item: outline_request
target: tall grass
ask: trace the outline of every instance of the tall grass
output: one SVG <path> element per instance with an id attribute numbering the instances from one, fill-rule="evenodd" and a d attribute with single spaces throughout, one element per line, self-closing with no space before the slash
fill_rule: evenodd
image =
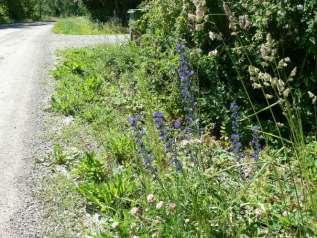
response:
<path id="1" fill-rule="evenodd" d="M 122 34 L 127 33 L 127 29 L 114 21 L 110 21 L 106 23 L 97 23 L 92 21 L 87 17 L 69 17 L 71 18 L 66 18 L 58 20 L 53 29 L 53 32 L 58 34 L 77 35 L 91 35 L 112 34 Z"/>

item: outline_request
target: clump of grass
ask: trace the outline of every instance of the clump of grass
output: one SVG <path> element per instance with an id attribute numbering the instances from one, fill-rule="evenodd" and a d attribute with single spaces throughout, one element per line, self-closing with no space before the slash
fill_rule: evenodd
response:
<path id="1" fill-rule="evenodd" d="M 72 17 L 68 18 L 64 18 L 57 21 L 53 29 L 53 32 L 58 34 L 77 35 L 92 35 L 113 34 L 122 34 L 127 33 L 127 29 L 118 23 L 111 21 L 104 23 L 98 23 L 94 22 L 87 17 Z"/>

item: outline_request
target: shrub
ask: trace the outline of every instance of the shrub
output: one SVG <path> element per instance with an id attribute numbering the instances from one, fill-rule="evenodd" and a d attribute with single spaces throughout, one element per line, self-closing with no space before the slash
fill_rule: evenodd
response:
<path id="1" fill-rule="evenodd" d="M 202 118 L 204 124 L 213 123 L 217 129 L 218 133 L 225 119 L 222 108 L 227 108 L 231 101 L 237 100 L 247 114 L 252 114 L 266 107 L 270 108 L 277 120 L 283 123 L 287 121 L 282 114 L 282 110 L 277 106 L 269 106 L 275 103 L 276 98 L 267 100 L 264 95 L 274 94 L 274 90 L 266 89 L 264 94 L 258 90 L 254 90 L 254 85 L 250 79 L 249 66 L 258 67 L 261 71 L 284 81 L 288 80 L 287 85 L 295 101 L 302 119 L 306 133 L 316 132 L 316 123 L 309 123 L 316 120 L 316 104 L 311 104 L 314 94 L 309 97 L 309 92 L 316 92 L 316 72 L 312 66 L 316 63 L 314 56 L 316 49 L 315 39 L 316 33 L 316 14 L 314 10 L 317 6 L 313 0 L 303 5 L 299 2 L 289 1 L 285 4 L 278 1 L 246 1 L 224 2 L 219 0 L 215 1 L 183 1 L 158 0 L 149 2 L 146 6 L 148 11 L 139 21 L 136 27 L 143 35 L 139 41 L 141 45 L 166 54 L 174 54 L 175 45 L 182 39 L 186 40 L 187 44 L 191 49 L 192 63 L 197 73 L 200 87 L 200 93 L 198 97 Z M 265 129 L 272 130 L 271 113 L 269 109 L 256 114 L 263 122 L 269 120 Z M 271 59 L 264 56 L 267 46 L 271 47 Z M 169 12 L 165 10 L 167 5 Z M 289 78 L 293 71 L 293 77 Z M 175 76 L 170 80 L 176 80 Z M 284 63 L 285 59 L 290 60 Z"/>

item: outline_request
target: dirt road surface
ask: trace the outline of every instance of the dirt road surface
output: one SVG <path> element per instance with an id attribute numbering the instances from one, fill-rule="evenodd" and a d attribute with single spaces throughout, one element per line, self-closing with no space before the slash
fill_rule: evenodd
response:
<path id="1" fill-rule="evenodd" d="M 55 35 L 51 33 L 52 23 L 34 23 L 32 24 L 23 24 L 0 27 L 0 238 L 21 237 L 41 237 L 37 230 L 41 222 L 37 220 L 36 214 L 38 209 L 29 197 L 29 189 L 33 189 L 29 182 L 28 178 L 32 173 L 32 168 L 34 148 L 34 144 L 38 143 L 35 138 L 35 133 L 41 122 L 39 118 L 40 110 L 41 98 L 43 87 L 43 77 L 47 77 L 48 70 L 53 64 L 54 59 L 53 55 L 56 48 L 76 47 L 105 42 L 112 43 L 124 40 L 124 36 L 115 36 L 111 37 L 97 36 L 71 36 Z"/>

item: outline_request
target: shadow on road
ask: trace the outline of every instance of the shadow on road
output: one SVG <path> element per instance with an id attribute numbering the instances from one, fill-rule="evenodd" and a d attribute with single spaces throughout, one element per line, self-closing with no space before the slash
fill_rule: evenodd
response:
<path id="1" fill-rule="evenodd" d="M 43 22 L 38 22 L 24 23 L 20 23 L 4 24 L 0 24 L 0 30 L 3 29 L 8 29 L 23 28 L 27 28 L 31 27 L 38 26 L 48 25 L 54 23 L 54 21 L 47 21 Z"/>

